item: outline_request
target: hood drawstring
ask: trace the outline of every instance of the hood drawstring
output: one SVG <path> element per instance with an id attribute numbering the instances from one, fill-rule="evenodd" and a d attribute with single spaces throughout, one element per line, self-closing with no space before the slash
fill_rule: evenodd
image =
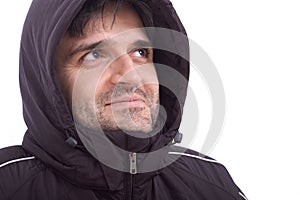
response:
<path id="1" fill-rule="evenodd" d="M 78 144 L 78 142 L 75 138 L 71 136 L 70 131 L 67 129 L 65 129 L 65 131 L 67 139 L 65 141 L 67 144 L 74 148 L 76 148 Z"/>
<path id="2" fill-rule="evenodd" d="M 77 148 L 82 150 L 86 152 L 87 152 L 86 148 L 85 147 L 81 142 L 80 139 L 77 139 L 73 136 L 71 136 L 70 131 L 67 129 L 65 129 L 66 137 L 67 139 L 65 141 L 67 144 L 68 145 L 72 147 L 73 148 Z"/>
<path id="3" fill-rule="evenodd" d="M 178 131 L 177 132 L 173 140 L 173 143 L 171 144 L 177 144 L 181 143 L 183 138 L 183 134 Z"/>
<path id="4" fill-rule="evenodd" d="M 67 144 L 74 148 L 78 145 L 78 143 L 76 139 L 75 139 L 71 136 L 69 137 L 68 138 L 68 139 L 64 141 L 67 143 Z"/>

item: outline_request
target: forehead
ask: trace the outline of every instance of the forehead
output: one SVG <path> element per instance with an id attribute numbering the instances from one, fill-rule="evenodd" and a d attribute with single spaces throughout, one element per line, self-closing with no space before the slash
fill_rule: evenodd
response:
<path id="1" fill-rule="evenodd" d="M 103 12 L 91 18 L 88 22 L 83 32 L 86 37 L 92 34 L 98 33 L 115 34 L 126 31 L 130 29 L 140 28 L 144 26 L 141 19 L 134 9 L 129 5 L 126 3 L 120 4 L 116 12 L 116 10 L 115 5 L 114 5 L 110 3 L 104 8 Z"/>
<path id="2" fill-rule="evenodd" d="M 90 19 L 85 27 L 84 31 L 84 35 L 80 37 L 70 37 L 67 32 L 62 39 L 59 46 L 61 51 L 69 52 L 75 49 L 80 49 L 80 46 L 84 46 L 102 41 L 115 40 L 114 42 L 121 43 L 132 41 L 135 39 L 144 40 L 148 40 L 148 38 L 142 29 L 143 25 L 141 20 L 139 16 L 133 8 L 127 4 L 122 4 L 118 7 L 118 11 L 114 14 L 114 9 L 113 5 L 106 6 L 102 13 L 100 13 Z"/>

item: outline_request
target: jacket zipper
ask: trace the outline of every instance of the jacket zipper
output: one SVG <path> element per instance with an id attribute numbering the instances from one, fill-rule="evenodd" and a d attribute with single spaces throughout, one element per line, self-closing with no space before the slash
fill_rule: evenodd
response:
<path id="1" fill-rule="evenodd" d="M 133 177 L 136 173 L 137 175 L 137 166 L 136 153 L 130 153 L 129 156 L 129 163 L 130 161 L 129 165 L 130 169 L 129 168 L 130 175 L 129 173 L 129 178 L 126 185 L 126 195 L 125 199 L 128 200 L 133 200 Z"/>
<path id="2" fill-rule="evenodd" d="M 137 173 L 137 166 L 136 157 L 136 153 L 131 153 L 130 155 L 129 153 L 130 168 L 130 174 L 134 175 L 135 174 Z"/>

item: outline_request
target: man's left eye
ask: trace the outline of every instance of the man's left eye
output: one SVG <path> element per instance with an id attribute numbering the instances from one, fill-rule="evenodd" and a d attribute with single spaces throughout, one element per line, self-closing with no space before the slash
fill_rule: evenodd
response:
<path id="1" fill-rule="evenodd" d="M 149 51 L 149 49 L 145 48 L 140 48 L 142 49 L 138 49 L 134 51 L 133 51 L 132 55 L 135 57 L 144 58 L 148 57 Z"/>

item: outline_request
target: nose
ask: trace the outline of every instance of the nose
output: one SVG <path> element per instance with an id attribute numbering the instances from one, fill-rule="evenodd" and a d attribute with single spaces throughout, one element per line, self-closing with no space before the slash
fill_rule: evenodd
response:
<path id="1" fill-rule="evenodd" d="M 112 84 L 124 83 L 129 84 L 136 84 L 141 82 L 143 80 L 142 79 L 138 73 L 136 67 L 137 64 L 136 64 L 128 54 L 123 54 L 125 55 L 122 55 L 112 62 L 110 66 L 111 74 L 111 80 Z"/>

